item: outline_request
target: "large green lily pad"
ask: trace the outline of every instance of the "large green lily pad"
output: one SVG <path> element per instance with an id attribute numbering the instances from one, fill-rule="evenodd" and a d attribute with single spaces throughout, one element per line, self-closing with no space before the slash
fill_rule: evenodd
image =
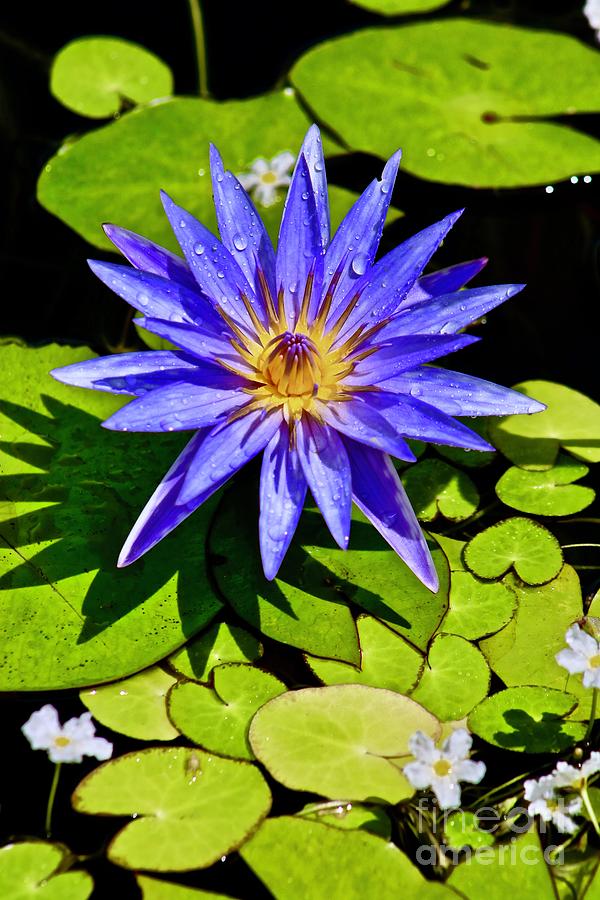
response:
<path id="1" fill-rule="evenodd" d="M 256 756 L 276 779 L 289 788 L 316 792 L 330 798 L 356 800 L 377 799 L 393 803 L 412 795 L 413 791 L 398 766 L 390 758 L 408 757 L 408 742 L 411 735 L 419 729 L 437 739 L 441 730 L 437 719 L 411 699 L 396 693 L 363 685 L 336 685 L 322 688 L 308 688 L 286 693 L 269 702 L 258 711 L 250 727 L 250 743 Z"/>
<path id="2" fill-rule="evenodd" d="M 80 783 L 73 796 L 73 806 L 79 812 L 95 815 L 130 816 L 134 819 L 120 830 L 109 845 L 108 856 L 111 861 L 127 868 L 157 871 L 181 871 L 207 867 L 243 843 L 269 811 L 271 800 L 269 789 L 257 768 L 248 763 L 223 759 L 197 749 L 180 748 L 154 748 L 127 754 L 98 767 Z"/>
<path id="3" fill-rule="evenodd" d="M 479 504 L 479 493 L 471 478 L 464 472 L 440 460 L 429 459 L 409 467 L 403 474 L 402 480 L 418 519 L 428 522 L 435 520 L 440 514 L 450 521 L 461 521 L 468 518 L 476 511 Z"/>
<path id="4" fill-rule="evenodd" d="M 445 886 L 425 881 L 418 870 L 398 848 L 379 837 L 360 831 L 347 831 L 299 818 L 285 816 L 267 820 L 252 839 L 241 850 L 242 857 L 277 900 L 297 900 L 302 897 L 316 900 L 363 900 L 374 886 L 378 900 L 398 900 L 400 890 L 403 900 L 418 900 L 432 898 L 452 898 L 452 893 Z"/>
<path id="5" fill-rule="evenodd" d="M 250 721 L 257 710 L 268 701 L 286 691 L 285 685 L 275 676 L 249 665 L 233 663 L 216 667 L 213 671 L 213 687 L 190 682 L 181 683 L 173 688 L 169 696 L 169 714 L 176 727 L 195 743 L 210 751 L 226 756 L 243 759 L 254 759 L 253 754 L 248 743 L 247 734 Z"/>
<path id="6" fill-rule="evenodd" d="M 1 368 L 6 373 L 0 407 L 1 444 L 0 513 L 0 627 L 4 645 L 0 659 L 0 689 L 5 690 L 37 690 L 87 686 L 123 677 L 148 666 L 172 652 L 213 618 L 222 605 L 212 590 L 207 574 L 204 547 L 208 524 L 214 508 L 211 500 L 139 562 L 122 570 L 115 567 L 119 551 L 140 510 L 184 444 L 181 436 L 119 433 L 102 429 L 99 422 L 117 409 L 123 398 L 61 385 L 48 375 L 49 369 L 94 356 L 88 349 L 51 346 L 30 349 L 11 344 L 0 347 Z"/>
<path id="7" fill-rule="evenodd" d="M 374 687 L 385 688 L 401 693 L 408 693 L 416 684 L 424 664 L 423 655 L 405 640 L 377 619 L 361 614 L 356 622 L 360 647 L 360 666 L 356 667 L 342 662 L 305 655 L 309 666 L 321 681 L 326 684 L 366 684 Z"/>
<path id="8" fill-rule="evenodd" d="M 231 896 L 188 887 L 143 875 L 136 875 L 136 881 L 141 892 L 142 900 L 232 900 Z"/>
<path id="9" fill-rule="evenodd" d="M 171 687 L 176 684 L 176 679 L 157 665 L 129 678 L 80 692 L 80 699 L 99 722 L 115 731 L 140 740 L 172 740 L 179 737 L 179 732 L 172 725 L 167 715 L 166 696 Z"/>
<path id="10" fill-rule="evenodd" d="M 486 697 L 490 683 L 490 671 L 485 658 L 477 647 L 462 637 L 452 634 L 437 634 L 428 651 L 427 660 L 417 687 L 411 693 L 411 697 L 431 712 L 442 721 L 459 720 L 466 716 L 474 706 Z"/>
<path id="11" fill-rule="evenodd" d="M 381 806 L 368 806 L 347 802 L 338 804 L 335 800 L 329 803 L 322 803 L 308 804 L 297 816 L 344 830 L 362 830 L 390 840 L 392 825 L 388 815 Z"/>
<path id="12" fill-rule="evenodd" d="M 401 145 L 405 170 L 426 179 L 476 187 L 512 187 L 550 183 L 576 174 L 600 170 L 600 142 L 574 129 L 548 121 L 552 116 L 600 110 L 600 100 L 596 86 L 600 73 L 600 58 L 595 50 L 566 35 L 459 18 L 380 29 L 366 29 L 321 43 L 307 52 L 292 68 L 291 79 L 311 108 L 353 149 L 388 157 Z"/>
<path id="13" fill-rule="evenodd" d="M 588 397 L 563 385 L 540 380 L 524 382 L 515 386 L 516 390 L 547 404 L 547 409 L 532 416 L 516 415 L 503 418 L 490 425 L 490 438 L 493 444 L 516 465 L 526 469 L 537 470 L 549 469 L 554 465 L 560 448 L 564 449 L 577 458 L 587 462 L 600 462 L 600 406 Z"/>
<path id="14" fill-rule="evenodd" d="M 191 680 L 202 682 L 207 682 L 214 667 L 225 663 L 236 662 L 253 662 L 262 656 L 263 649 L 258 639 L 244 629 L 222 621 L 215 623 L 208 629 L 200 634 L 167 659 L 170 667 L 180 674 Z"/>
<path id="15" fill-rule="evenodd" d="M 448 4 L 449 0 L 350 0 L 353 4 L 364 8 L 370 11 L 387 16 L 391 16 L 409 14 L 429 12 Z"/>
<path id="16" fill-rule="evenodd" d="M 9 844 L 0 848 L 0 895 L 3 900 L 79 900 L 87 900 L 94 887 L 93 880 L 86 871 L 65 871 L 69 863 L 69 855 L 66 849 L 60 845 L 37 841 L 28 841 Z"/>
<path id="17" fill-rule="evenodd" d="M 478 533 L 466 546 L 464 552 L 464 560 L 469 569 L 476 575 L 485 579 L 501 578 L 512 566 L 521 580 L 529 584 L 542 584 L 556 577 L 563 565 L 562 551 L 556 538 L 545 528 L 533 520 L 521 517 L 514 517 L 502 521 Z"/>
<path id="18" fill-rule="evenodd" d="M 173 78 L 170 70 L 158 57 L 139 45 L 120 39 L 100 36 L 79 38 L 69 43 L 59 51 L 53 62 L 50 81 L 51 92 L 63 104 L 81 115 L 97 118 L 105 118 L 119 112 L 124 103 L 143 104 L 156 99 L 170 96 L 173 88 Z"/>
<path id="19" fill-rule="evenodd" d="M 569 721 L 565 718 L 577 707 L 577 697 L 563 691 L 539 686 L 522 686 L 505 689 L 483 700 L 470 714 L 468 720 L 469 729 L 487 742 L 507 750 L 531 753 L 560 753 L 583 738 L 586 728 L 584 723 Z"/>
<path id="20" fill-rule="evenodd" d="M 519 511 L 548 516 L 566 516 L 581 511 L 592 503 L 595 497 L 595 491 L 589 487 L 573 484 L 573 482 L 585 476 L 589 471 L 588 467 L 563 454 L 558 456 L 555 467 L 544 471 L 528 471 L 515 466 L 508 469 L 496 484 L 496 494 L 503 503 Z"/>

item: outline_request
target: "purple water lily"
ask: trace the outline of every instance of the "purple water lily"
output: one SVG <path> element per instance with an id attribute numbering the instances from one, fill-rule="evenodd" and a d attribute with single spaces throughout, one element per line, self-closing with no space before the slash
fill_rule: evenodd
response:
<path id="1" fill-rule="evenodd" d="M 106 225 L 106 234 L 134 267 L 90 261 L 96 275 L 144 316 L 136 322 L 181 349 L 173 351 L 127 353 L 91 360 L 55 370 L 52 375 L 65 383 L 137 397 L 103 423 L 106 428 L 124 431 L 192 431 L 196 432 L 147 503 L 121 551 L 119 567 L 133 562 L 170 532 L 254 456 L 264 450 L 260 486 L 260 546 L 266 578 L 275 577 L 296 529 L 308 487 L 339 547 L 348 547 L 352 500 L 424 584 L 435 592 L 439 583 L 426 542 L 390 457 L 414 461 L 405 437 L 476 450 L 492 450 L 487 442 L 453 417 L 537 412 L 544 406 L 513 391 L 473 377 L 426 364 L 478 340 L 459 331 L 523 288 L 520 284 L 460 290 L 486 263 L 482 258 L 423 276 L 423 269 L 462 211 L 453 213 L 374 262 L 400 159 L 398 151 L 357 201 L 330 240 L 327 185 L 319 130 L 313 125 L 302 144 L 285 203 L 276 252 L 255 208 L 234 174 L 225 170 L 217 149 L 211 147 L 211 172 L 220 240 L 165 194 L 164 209 L 182 250 L 184 259 L 127 230 Z"/>

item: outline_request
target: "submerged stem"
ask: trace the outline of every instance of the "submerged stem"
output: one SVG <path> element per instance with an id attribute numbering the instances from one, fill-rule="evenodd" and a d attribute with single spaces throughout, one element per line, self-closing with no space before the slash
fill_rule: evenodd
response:
<path id="1" fill-rule="evenodd" d="M 600 836 L 600 827 L 588 794 L 587 785 L 581 791 L 580 795 L 591 822 L 597 835 Z"/>
<path id="2" fill-rule="evenodd" d="M 209 98 L 207 64 L 205 35 L 204 24 L 201 5 L 201 0 L 188 0 L 190 14 L 194 39 L 198 80 L 198 91 L 200 96 L 204 99 Z"/>
<path id="3" fill-rule="evenodd" d="M 53 809 L 62 763 L 56 763 L 55 766 L 53 778 L 50 789 L 46 812 L 45 827 L 45 833 L 47 838 L 50 838 L 51 834 L 51 825 Z"/>
<path id="4" fill-rule="evenodd" d="M 584 739 L 584 742 L 588 742 L 591 736 L 595 721 L 598 698 L 598 689 L 594 687 L 592 695 L 592 700 L 590 714 L 587 728 Z"/>

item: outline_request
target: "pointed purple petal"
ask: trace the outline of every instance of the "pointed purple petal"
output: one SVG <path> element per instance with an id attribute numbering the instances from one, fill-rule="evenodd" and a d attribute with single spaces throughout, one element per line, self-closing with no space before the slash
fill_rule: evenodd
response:
<path id="1" fill-rule="evenodd" d="M 347 549 L 349 537 L 351 508 L 351 482 L 348 458 L 343 442 L 335 430 L 309 417 L 304 417 L 296 426 L 296 446 L 302 468 L 313 496 L 335 540 L 342 549 Z"/>
<path id="2" fill-rule="evenodd" d="M 389 206 L 402 152 L 397 151 L 386 164 L 380 180 L 375 179 L 351 208 L 338 228 L 326 253 L 324 281 L 327 286 L 342 261 L 346 258 L 342 276 L 337 285 L 335 297 L 328 319 L 333 320 L 340 307 L 353 295 L 356 284 L 359 280 L 372 265 L 376 255 Z"/>
<path id="3" fill-rule="evenodd" d="M 408 445 L 398 434 L 397 430 L 372 406 L 368 402 L 368 394 L 364 394 L 362 399 L 358 398 L 347 400 L 343 402 L 334 402 L 319 405 L 319 411 L 324 421 L 333 428 L 345 435 L 361 443 L 366 444 L 407 462 L 414 462 L 416 458 Z"/>
<path id="4" fill-rule="evenodd" d="M 276 287 L 283 290 L 285 309 L 289 327 L 292 328 L 298 317 L 308 276 L 314 265 L 314 281 L 312 295 L 313 301 L 320 296 L 323 273 L 323 250 L 321 242 L 320 224 L 311 181 L 306 160 L 301 154 L 295 167 L 284 208 L 278 242 L 276 262 Z"/>
<path id="5" fill-rule="evenodd" d="M 279 410 L 265 414 L 263 409 L 249 413 L 227 424 L 218 426 L 211 431 L 203 445 L 190 464 L 177 502 L 183 504 L 193 501 L 195 497 L 209 489 L 214 480 L 221 482 L 232 475 L 265 447 L 281 424 L 282 418 Z"/>
<path id="6" fill-rule="evenodd" d="M 484 268 L 488 261 L 486 257 L 477 259 L 454 265 L 420 277 L 410 290 L 402 306 L 412 306 L 436 296 L 453 292 L 461 289 Z"/>
<path id="7" fill-rule="evenodd" d="M 101 390 L 113 393 L 136 394 L 146 378 L 152 383 L 152 378 L 158 374 L 163 375 L 171 380 L 183 377 L 196 370 L 196 362 L 183 354 L 166 351 L 142 351 L 89 359 L 81 362 L 54 369 L 50 373 L 55 379 L 63 383 L 85 388 Z M 133 377 L 138 380 L 134 388 L 134 383 L 128 380 Z"/>
<path id="8" fill-rule="evenodd" d="M 368 394 L 368 403 L 374 406 L 401 435 L 435 443 L 461 447 L 467 449 L 489 451 L 495 449 L 479 435 L 434 407 L 414 397 L 382 391 Z"/>
<path id="9" fill-rule="evenodd" d="M 249 396 L 240 390 L 225 390 L 218 386 L 207 386 L 190 383 L 176 383 L 158 388 L 131 402 L 119 410 L 102 424 L 108 430 L 143 432 L 179 431 L 197 429 L 215 425 L 219 420 L 247 402 Z"/>
<path id="10" fill-rule="evenodd" d="M 309 176 L 312 183 L 317 215 L 321 237 L 321 245 L 324 250 L 329 245 L 330 229 L 330 224 L 328 190 L 322 144 L 319 128 L 314 123 L 309 129 L 300 150 L 300 155 L 304 156 L 308 167 Z"/>
<path id="11" fill-rule="evenodd" d="M 385 389 L 412 395 L 452 416 L 498 416 L 536 413 L 546 408 L 543 404 L 515 391 L 482 379 L 454 371 L 428 366 L 401 373 L 385 381 Z"/>
<path id="12" fill-rule="evenodd" d="M 393 338 L 370 356 L 356 363 L 354 371 L 349 375 L 344 377 L 344 383 L 350 385 L 374 385 L 409 369 L 456 351 L 480 340 L 476 337 L 467 335 L 414 335 Z"/>
<path id="13" fill-rule="evenodd" d="M 257 281 L 257 260 L 273 291 L 275 284 L 275 254 L 271 240 L 252 201 L 236 177 L 229 171 L 225 171 L 220 155 L 215 147 L 211 144 L 210 153 L 211 172 L 216 215 L 220 233 L 223 243 L 236 261 L 250 284 L 255 290 L 256 295 L 260 302 L 261 295 Z"/>
<path id="14" fill-rule="evenodd" d="M 121 551 L 118 562 L 119 568 L 129 565 L 149 550 L 185 519 L 227 480 L 228 475 L 220 481 L 213 482 L 203 494 L 199 494 L 187 505 L 177 505 L 176 501 L 190 462 L 202 447 L 209 432 L 207 428 L 195 435 L 186 446 L 169 470 L 147 503 L 132 529 Z"/>
<path id="15" fill-rule="evenodd" d="M 433 592 L 437 592 L 439 585 L 438 577 L 425 539 L 398 475 L 388 455 L 345 438 L 351 467 L 353 496 L 355 503 L 419 579 Z"/>
<path id="16" fill-rule="evenodd" d="M 303 506 L 307 490 L 307 484 L 296 451 L 290 448 L 289 430 L 287 424 L 283 423 L 272 438 L 265 450 L 263 457 L 260 484 L 260 511 L 259 530 L 261 554 L 264 572 L 267 579 L 272 580 L 276 575 L 294 534 Z"/>
<path id="17" fill-rule="evenodd" d="M 263 306 L 258 304 L 253 290 L 237 262 L 223 244 L 204 226 L 192 215 L 173 201 L 165 192 L 160 192 L 166 214 L 196 281 L 205 295 L 237 321 L 252 327 L 250 317 L 241 299 L 241 295 L 245 294 L 261 315 Z"/>
<path id="18" fill-rule="evenodd" d="M 169 341 L 201 359 L 212 361 L 216 357 L 226 358 L 232 355 L 232 349 L 230 338 L 231 334 L 223 322 L 223 332 L 219 334 L 208 330 L 201 330 L 198 326 L 148 317 L 141 317 L 135 320 L 137 325 Z"/>
<path id="19" fill-rule="evenodd" d="M 420 232 L 401 244 L 376 263 L 353 287 L 353 293 L 360 292 L 360 300 L 350 315 L 341 333 L 344 337 L 353 332 L 358 325 L 365 321 L 373 325 L 396 312 L 433 254 L 464 210 L 459 210 Z M 330 324 L 333 325 L 336 317 L 331 317 Z M 345 304 L 340 304 L 341 313 Z"/>
<path id="20" fill-rule="evenodd" d="M 415 334 L 454 334 L 522 290 L 526 285 L 499 285 L 463 290 L 454 293 L 442 295 L 412 307 L 406 307 L 379 333 L 379 339 L 383 340 L 400 335 Z"/>
<path id="21" fill-rule="evenodd" d="M 196 288 L 196 283 L 185 261 L 178 256 L 149 240 L 126 229 L 110 224 L 105 224 L 103 228 L 107 236 L 117 248 L 134 267 L 179 283 L 192 290 Z"/>

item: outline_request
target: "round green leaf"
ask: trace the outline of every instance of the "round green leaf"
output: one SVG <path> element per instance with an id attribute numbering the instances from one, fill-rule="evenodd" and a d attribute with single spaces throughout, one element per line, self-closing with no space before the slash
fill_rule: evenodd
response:
<path id="1" fill-rule="evenodd" d="M 589 471 L 588 467 L 560 454 L 554 467 L 544 471 L 528 471 L 515 466 L 508 469 L 496 484 L 496 494 L 503 503 L 523 512 L 549 516 L 565 516 L 578 512 L 591 504 L 595 497 L 595 491 L 591 488 L 571 483 L 585 476 Z"/>
<path id="2" fill-rule="evenodd" d="M 256 756 L 276 779 L 289 788 L 319 793 L 327 797 L 360 800 L 377 798 L 392 804 L 413 794 L 413 789 L 404 778 L 398 765 L 388 758 L 408 756 L 408 739 L 418 728 L 436 739 L 439 735 L 440 729 L 437 719 L 409 698 L 389 691 L 362 685 L 338 685 L 330 687 L 310 688 L 288 692 L 264 705 L 254 717 L 250 729 L 250 743 Z"/>
<path id="3" fill-rule="evenodd" d="M 349 0 L 353 4 L 364 8 L 370 11 L 384 15 L 389 16 L 429 12 L 448 4 L 449 0 Z"/>
<path id="4" fill-rule="evenodd" d="M 445 886 L 425 881 L 418 870 L 398 848 L 379 837 L 360 831 L 347 831 L 299 818 L 281 817 L 269 819 L 240 851 L 243 858 L 277 900 L 297 900 L 304 897 L 313 900 L 364 900 L 365 896 L 377 896 L 378 900 L 417 900 L 446 897 L 450 900 L 452 894 Z"/>
<path id="5" fill-rule="evenodd" d="M 124 40 L 107 37 L 84 37 L 73 41 L 61 49 L 55 58 L 51 69 L 50 88 L 53 95 L 67 107 L 82 115 L 94 118 L 105 118 L 119 112 L 124 104 L 140 104 L 172 95 L 173 81 L 170 69 L 157 57 L 141 46 Z"/>
<path id="6" fill-rule="evenodd" d="M 476 511 L 479 504 L 479 494 L 471 478 L 464 472 L 455 468 L 440 460 L 429 459 L 410 467 L 403 473 L 402 480 L 412 505 L 418 518 L 427 522 L 435 520 L 439 514 L 452 521 L 461 521 L 468 518 Z"/>
<path id="7" fill-rule="evenodd" d="M 478 825 L 477 817 L 474 813 L 461 810 L 450 814 L 444 823 L 444 836 L 446 844 L 454 849 L 460 849 L 464 847 L 477 848 L 491 846 L 494 842 L 494 837 L 490 832 L 481 830 Z"/>
<path id="8" fill-rule="evenodd" d="M 379 806 L 367 807 L 359 804 L 343 803 L 334 805 L 335 801 L 329 804 L 317 803 L 308 805 L 297 815 L 302 818 L 346 830 L 362 830 L 380 836 L 387 840 L 391 840 L 391 821 L 386 812 Z"/>
<path id="9" fill-rule="evenodd" d="M 427 660 L 417 687 L 411 693 L 411 697 L 443 721 L 459 720 L 468 714 L 488 693 L 490 681 L 490 671 L 484 656 L 474 645 L 460 636 L 449 634 L 438 634 L 434 639 L 429 649 Z"/>
<path id="10" fill-rule="evenodd" d="M 577 697 L 563 691 L 539 686 L 522 686 L 503 690 L 483 700 L 469 715 L 468 724 L 470 730 L 489 743 L 505 749 L 530 753 L 560 753 L 584 737 L 586 724 L 564 720 L 577 706 Z"/>
<path id="11" fill-rule="evenodd" d="M 103 686 L 80 692 L 80 699 L 98 721 L 115 731 L 140 740 L 172 740 L 179 736 L 178 732 L 168 719 L 166 704 L 166 695 L 170 688 L 176 683 L 176 679 L 159 667 L 155 666 L 129 678 Z"/>
<path id="12" fill-rule="evenodd" d="M 583 615 L 581 590 L 577 573 L 566 564 L 557 578 L 545 585 L 537 587 L 524 585 L 511 575 L 507 577 L 519 601 L 515 616 L 506 628 L 482 642 L 480 646 L 494 672 L 508 685 L 541 685 L 558 688 L 566 687 L 567 672 L 556 663 L 555 656 L 565 645 L 565 634 L 569 626 Z M 576 694 L 575 685 L 578 678 L 569 678 L 568 690 Z"/>
<path id="13" fill-rule="evenodd" d="M 547 529 L 530 519 L 515 517 L 500 522 L 477 534 L 466 546 L 464 552 L 464 560 L 469 569 L 481 578 L 490 579 L 501 578 L 512 566 L 521 580 L 529 584 L 542 584 L 551 580 L 558 574 L 563 564 L 563 558 L 559 543 Z"/>
<path id="14" fill-rule="evenodd" d="M 509 585 L 503 582 L 486 583 L 481 581 L 467 571 L 453 571 L 451 575 L 451 583 L 449 599 L 449 608 L 441 626 L 444 632 L 460 635 L 469 640 L 475 640 L 498 631 L 510 622 L 515 612 L 517 604 L 516 595 Z"/>
<path id="15" fill-rule="evenodd" d="M 128 754 L 99 766 L 80 783 L 73 796 L 73 806 L 79 812 L 95 815 L 131 816 L 134 820 L 123 827 L 109 844 L 108 856 L 111 861 L 124 867 L 157 871 L 180 871 L 207 867 L 241 845 L 269 811 L 271 800 L 269 789 L 257 768 L 247 763 L 212 756 L 200 750 L 179 748 L 154 748 Z"/>
<path id="16" fill-rule="evenodd" d="M 68 862 L 68 852 L 61 845 L 47 843 L 40 841 L 28 841 L 20 843 L 12 843 L 0 848 L 0 895 L 3 900 L 26 900 L 31 897 L 37 900 L 86 900 L 92 892 L 94 885 L 90 875 L 82 871 L 64 872 Z"/>
<path id="17" fill-rule="evenodd" d="M 100 428 L 100 422 L 116 410 L 124 399 L 62 385 L 47 375 L 50 369 L 94 356 L 88 349 L 51 346 L 30 349 L 11 344 L 0 347 L 0 364 L 6 375 L 0 405 L 0 501 L 0 625 L 4 648 L 0 664 L 0 690 L 44 690 L 94 685 L 126 676 L 164 658 L 211 621 L 222 606 L 211 587 L 206 566 L 205 541 L 215 502 L 211 500 L 136 564 L 120 570 L 116 566 L 119 550 L 148 498 L 187 440 L 182 435 L 117 433 Z"/>
<path id="18" fill-rule="evenodd" d="M 596 86 L 600 77 L 600 58 L 595 50 L 566 35 L 457 17 L 385 29 L 366 29 L 326 41 L 309 50 L 292 69 L 292 81 L 319 119 L 328 124 L 353 149 L 388 157 L 401 145 L 405 170 L 426 179 L 476 187 L 512 187 L 541 184 L 600 169 L 600 142 L 565 125 L 545 121 L 552 116 L 600 110 L 600 100 Z"/>
<path id="19" fill-rule="evenodd" d="M 203 890 L 192 888 L 150 877 L 136 874 L 136 881 L 141 892 L 142 900 L 233 900 L 230 896 Z"/>
<path id="20" fill-rule="evenodd" d="M 223 622 L 219 622 L 214 624 L 207 630 L 188 643 L 168 659 L 169 664 L 175 671 L 189 679 L 201 682 L 207 682 L 214 667 L 223 663 L 236 662 L 252 662 L 260 658 L 264 649 L 255 637 L 242 628 Z"/>
<path id="21" fill-rule="evenodd" d="M 285 685 L 273 675 L 245 664 L 228 664 L 219 666 L 213 670 L 214 688 L 192 682 L 181 683 L 172 689 L 168 703 L 170 717 L 179 730 L 195 743 L 210 751 L 234 758 L 254 759 L 247 737 L 248 727 L 255 712 L 265 703 L 287 690 Z"/>
<path id="22" fill-rule="evenodd" d="M 600 462 L 600 406 L 584 395 L 572 389 L 556 383 L 544 381 L 529 381 L 516 385 L 515 389 L 546 404 L 548 409 L 530 416 L 522 415 L 509 416 L 498 420 L 490 426 L 491 442 L 515 464 L 525 469 L 542 470 L 552 467 L 555 463 L 560 447 L 579 459 L 589 462 Z"/>
<path id="23" fill-rule="evenodd" d="M 321 659 L 307 655 L 306 659 L 310 667 L 320 680 L 326 684 L 365 684 L 375 687 L 384 688 L 406 694 L 415 686 L 423 666 L 423 657 L 414 647 L 378 620 L 364 614 L 359 616 L 356 622 L 361 654 L 360 664 L 358 668 L 341 662 Z"/>

